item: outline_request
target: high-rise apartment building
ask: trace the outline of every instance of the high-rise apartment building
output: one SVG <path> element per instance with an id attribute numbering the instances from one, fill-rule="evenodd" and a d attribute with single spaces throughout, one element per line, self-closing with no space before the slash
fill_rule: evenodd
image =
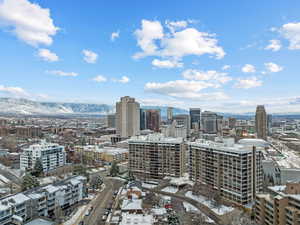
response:
<path id="1" fill-rule="evenodd" d="M 267 138 L 267 115 L 265 109 L 263 105 L 258 105 L 256 109 L 255 122 L 255 127 L 257 135 L 257 139 L 258 138 L 266 140 Z"/>
<path id="2" fill-rule="evenodd" d="M 216 134 L 218 131 L 218 115 L 216 113 L 208 111 L 204 111 L 201 115 L 201 121 L 202 125 L 201 128 L 204 133 L 212 134 Z"/>
<path id="3" fill-rule="evenodd" d="M 236 118 L 231 117 L 228 119 L 229 123 L 229 128 L 232 129 L 236 127 L 237 120 L 236 119 Z"/>
<path id="4" fill-rule="evenodd" d="M 20 169 L 23 170 L 29 169 L 33 169 L 35 165 L 37 160 L 38 160 L 42 163 L 43 169 L 44 172 L 48 172 L 57 168 L 65 165 L 66 163 L 66 153 L 64 147 L 57 144 L 51 143 L 47 143 L 44 141 L 39 144 L 35 144 L 28 147 L 30 148 L 23 149 L 23 153 L 20 156 Z"/>
<path id="5" fill-rule="evenodd" d="M 129 170 L 134 174 L 142 179 L 142 180 L 161 179 L 167 176 L 179 177 L 183 175 L 184 171 L 185 161 L 185 152 L 186 146 L 184 143 L 182 138 L 166 138 L 158 134 L 153 135 L 133 137 L 129 140 Z"/>
<path id="6" fill-rule="evenodd" d="M 139 135 L 140 131 L 140 104 L 135 101 L 135 99 L 128 96 L 124 96 L 126 97 L 121 97 L 121 101 L 116 103 L 116 133 L 122 137 L 129 137 L 137 135 Z"/>
<path id="7" fill-rule="evenodd" d="M 262 191 L 263 172 L 262 163 L 262 153 L 260 150 L 246 146 L 234 145 L 233 140 L 229 141 L 226 143 L 219 143 L 201 140 L 203 141 L 189 143 L 189 174 L 191 180 L 207 185 L 219 193 L 222 198 L 243 205 L 254 202 L 255 194 Z"/>
<path id="8" fill-rule="evenodd" d="M 161 118 L 160 110 L 150 109 L 146 111 L 146 128 L 153 131 L 158 132 L 160 128 L 160 124 Z"/>
<path id="9" fill-rule="evenodd" d="M 190 128 L 192 129 L 199 130 L 201 125 L 201 109 L 199 108 L 190 108 L 190 112 L 189 110 L 190 116 Z"/>

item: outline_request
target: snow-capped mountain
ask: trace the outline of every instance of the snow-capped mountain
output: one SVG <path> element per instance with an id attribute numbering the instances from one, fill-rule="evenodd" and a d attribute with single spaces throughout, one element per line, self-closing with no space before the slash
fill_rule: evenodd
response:
<path id="1" fill-rule="evenodd" d="M 98 114 L 102 115 L 114 112 L 114 107 L 109 105 L 103 104 L 95 104 L 73 103 L 68 103 L 46 102 L 39 102 L 25 99 L 5 98 L 0 98 L 0 113 L 5 114 L 12 114 L 35 115 L 48 115 L 71 114 Z"/>

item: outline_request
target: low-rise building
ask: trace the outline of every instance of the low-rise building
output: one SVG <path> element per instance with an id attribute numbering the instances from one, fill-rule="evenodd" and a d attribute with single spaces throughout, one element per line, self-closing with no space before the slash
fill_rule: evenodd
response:
<path id="1" fill-rule="evenodd" d="M 27 191 L 13 195 L 5 197 L 0 199 L 0 225 L 17 224 L 22 224 L 26 221 L 39 217 L 49 217 L 54 215 L 55 208 L 59 207 L 63 209 L 71 206 L 77 203 L 81 200 L 86 196 L 86 178 L 81 176 L 77 176 L 62 181 L 55 184 L 48 185 L 43 187 L 39 187 L 32 190 Z M 14 221 L 19 222 L 14 224 Z"/>
<path id="2" fill-rule="evenodd" d="M 48 172 L 57 168 L 65 165 L 66 163 L 66 153 L 64 147 L 57 144 L 52 143 L 48 143 L 44 141 L 43 141 L 39 144 L 35 144 L 28 147 L 30 148 L 23 149 L 23 153 L 20 156 L 20 169 L 22 170 L 33 169 L 35 165 L 37 160 L 38 160 L 42 163 L 43 169 L 44 172 Z"/>

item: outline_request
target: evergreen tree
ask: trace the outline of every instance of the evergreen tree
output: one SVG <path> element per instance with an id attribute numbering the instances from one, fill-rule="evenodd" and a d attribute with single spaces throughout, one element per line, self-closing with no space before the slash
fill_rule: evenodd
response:
<path id="1" fill-rule="evenodd" d="M 36 177 L 35 177 L 28 173 L 28 174 L 25 175 L 22 180 L 22 186 L 21 184 L 22 190 L 23 191 L 27 191 L 25 190 L 31 189 L 35 187 L 38 187 L 40 185 L 39 182 Z"/>
<path id="2" fill-rule="evenodd" d="M 96 175 L 92 177 L 90 181 L 90 185 L 93 190 L 98 189 L 100 188 L 103 183 L 103 181 L 100 175 Z"/>
<path id="3" fill-rule="evenodd" d="M 42 176 L 43 174 L 43 167 L 42 163 L 40 159 L 37 159 L 35 164 L 34 167 L 33 172 L 32 170 L 32 175 L 38 177 Z"/>
<path id="4" fill-rule="evenodd" d="M 118 175 L 120 171 L 119 172 L 119 167 L 116 162 L 117 161 L 113 161 L 111 166 L 110 173 L 111 176 L 117 176 Z"/>

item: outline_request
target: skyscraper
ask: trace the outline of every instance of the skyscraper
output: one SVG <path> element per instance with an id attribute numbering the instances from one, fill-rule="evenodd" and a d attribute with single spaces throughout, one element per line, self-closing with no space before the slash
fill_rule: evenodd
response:
<path id="1" fill-rule="evenodd" d="M 140 130 L 144 130 L 148 128 L 145 127 L 147 127 L 146 122 L 146 109 L 140 109 Z"/>
<path id="2" fill-rule="evenodd" d="M 199 108 L 190 108 L 190 124 L 191 122 L 190 127 L 192 129 L 198 129 L 200 128 L 201 116 L 201 109 Z"/>
<path id="3" fill-rule="evenodd" d="M 187 135 L 188 137 L 190 134 L 190 119 L 189 115 L 185 114 L 178 114 L 174 116 L 173 117 L 173 121 L 176 121 L 176 124 L 180 126 L 182 126 L 186 129 Z"/>
<path id="4" fill-rule="evenodd" d="M 137 135 L 141 134 L 140 133 L 140 104 L 135 101 L 135 99 L 128 96 L 124 96 L 126 97 L 121 97 L 120 102 L 116 103 L 116 133 L 122 137 L 129 137 Z"/>
<path id="5" fill-rule="evenodd" d="M 167 119 L 168 121 L 172 121 L 173 115 L 173 107 L 168 107 L 167 110 Z"/>
<path id="6" fill-rule="evenodd" d="M 160 114 L 160 110 L 150 109 L 146 111 L 146 128 L 150 130 L 152 130 L 156 132 L 158 132 L 160 127 L 160 119 L 161 121 L 160 116 L 161 118 Z"/>
<path id="7" fill-rule="evenodd" d="M 269 114 L 267 116 L 267 126 L 268 132 L 267 130 L 268 135 L 271 135 L 272 133 L 272 116 L 273 115 Z"/>
<path id="8" fill-rule="evenodd" d="M 266 140 L 267 138 L 267 115 L 265 109 L 263 105 L 258 105 L 256 109 L 255 122 L 255 127 L 257 135 L 257 139 L 258 138 Z"/>
<path id="9" fill-rule="evenodd" d="M 204 133 L 212 134 L 216 134 L 218 131 L 218 115 L 216 113 L 208 111 L 204 111 L 201 115 L 201 121 L 202 129 Z"/>

